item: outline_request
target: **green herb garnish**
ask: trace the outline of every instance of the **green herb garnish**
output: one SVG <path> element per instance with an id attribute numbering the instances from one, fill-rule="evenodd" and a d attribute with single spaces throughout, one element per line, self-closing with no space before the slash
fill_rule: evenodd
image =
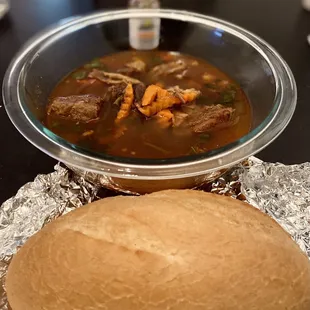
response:
<path id="1" fill-rule="evenodd" d="M 191 148 L 190 154 L 199 154 L 199 152 L 198 148 L 197 148 L 193 146 Z"/>
<path id="2" fill-rule="evenodd" d="M 225 104 L 233 102 L 235 98 L 236 92 L 237 91 L 230 89 L 232 90 L 226 90 L 221 93 L 220 99 L 220 103 Z"/>
<path id="3" fill-rule="evenodd" d="M 194 154 L 197 154 L 198 153 L 195 147 L 194 148 L 192 145 L 191 150 Z"/>
<path id="4" fill-rule="evenodd" d="M 77 71 L 72 74 L 72 78 L 76 79 L 77 80 L 86 78 L 88 73 L 84 70 L 80 70 L 78 71 Z"/>
<path id="5" fill-rule="evenodd" d="M 158 146 L 148 142 L 144 142 L 145 145 L 150 147 L 160 152 L 165 154 L 169 154 L 170 153 L 169 151 L 162 148 Z"/>
<path id="6" fill-rule="evenodd" d="M 199 139 L 203 141 L 206 141 L 210 139 L 210 134 L 206 133 L 203 133 L 199 135 Z"/>
<path id="7" fill-rule="evenodd" d="M 227 87 L 228 91 L 229 90 L 237 91 L 238 87 L 237 86 L 233 84 L 229 84 Z"/>
<path id="8" fill-rule="evenodd" d="M 84 66 L 84 67 L 88 69 L 95 68 L 104 68 L 104 65 L 101 63 L 100 58 L 96 58 L 94 59 L 89 63 Z"/>
<path id="9" fill-rule="evenodd" d="M 113 103 L 115 105 L 119 106 L 123 98 L 123 96 L 119 96 Z"/>

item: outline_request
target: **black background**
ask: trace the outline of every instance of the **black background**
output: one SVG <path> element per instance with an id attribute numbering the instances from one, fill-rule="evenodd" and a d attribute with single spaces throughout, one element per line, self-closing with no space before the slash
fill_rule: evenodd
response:
<path id="1" fill-rule="evenodd" d="M 292 70 L 298 86 L 298 103 L 296 112 L 289 126 L 279 138 L 258 155 L 262 160 L 275 162 L 279 161 L 286 164 L 306 162 L 310 160 L 310 123 L 308 119 L 310 115 L 310 47 L 307 43 L 306 37 L 310 31 L 310 14 L 301 8 L 300 0 L 177 0 L 161 0 L 162 7 L 185 9 L 225 19 L 249 30 L 255 33 L 274 46 L 288 63 Z M 13 56 L 30 37 L 47 26 L 69 16 L 83 14 L 100 9 L 122 7 L 127 6 L 127 1 L 105 0 L 12 0 L 10 13 L 0 23 L 0 83 L 2 84 L 3 76 Z M 56 162 L 30 144 L 21 136 L 10 122 L 0 99 L 0 203 L 14 194 L 25 183 L 32 180 L 37 174 L 51 172 Z"/>

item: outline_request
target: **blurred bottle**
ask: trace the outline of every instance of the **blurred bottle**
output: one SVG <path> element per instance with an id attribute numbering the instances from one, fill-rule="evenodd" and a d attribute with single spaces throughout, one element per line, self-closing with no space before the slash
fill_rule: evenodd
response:
<path id="1" fill-rule="evenodd" d="M 9 0 L 0 0 L 0 19 L 8 12 L 9 8 Z"/>
<path id="2" fill-rule="evenodd" d="M 159 44 L 160 38 L 160 18 L 133 18 L 129 20 L 129 38 L 131 47 L 138 50 L 148 50 L 157 48 Z M 128 6 L 131 8 L 158 9 L 160 6 L 160 0 L 129 0 Z"/>
<path id="3" fill-rule="evenodd" d="M 309 12 L 310 10 L 310 0 L 302 0 L 301 2 L 304 9 L 308 10 Z"/>

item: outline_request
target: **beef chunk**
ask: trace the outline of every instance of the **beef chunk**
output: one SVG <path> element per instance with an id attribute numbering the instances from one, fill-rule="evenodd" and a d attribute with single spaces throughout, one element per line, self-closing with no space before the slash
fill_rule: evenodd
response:
<path id="1" fill-rule="evenodd" d="M 104 100 L 105 102 L 109 103 L 113 103 L 121 97 L 123 97 L 125 89 L 127 85 L 126 83 L 120 83 L 122 84 L 117 84 L 109 87 L 105 95 Z"/>
<path id="2" fill-rule="evenodd" d="M 53 99 L 49 106 L 47 111 L 49 115 L 56 115 L 63 118 L 73 121 L 82 122 L 88 122 L 97 119 L 99 115 L 102 100 L 99 96 L 91 95 L 71 95 L 73 96 L 61 97 L 57 97 Z"/>
<path id="3" fill-rule="evenodd" d="M 142 99 L 146 89 L 146 87 L 143 83 L 139 83 L 139 84 L 134 85 L 134 94 L 135 102 L 137 102 L 141 103 Z"/>
<path id="4" fill-rule="evenodd" d="M 175 73 L 179 73 L 183 71 L 187 68 L 187 66 L 185 62 L 181 60 L 176 60 L 178 61 L 172 61 L 168 63 L 161 64 L 157 66 L 156 66 L 150 71 L 150 75 L 154 76 L 167 75 Z"/>
<path id="5" fill-rule="evenodd" d="M 193 132 L 198 133 L 209 131 L 220 128 L 226 127 L 231 125 L 235 123 L 234 114 L 235 110 L 229 107 L 225 107 L 219 104 L 218 105 L 206 106 L 201 110 L 199 114 L 195 113 L 196 114 L 189 115 L 186 122 Z"/>
<path id="6" fill-rule="evenodd" d="M 124 95 L 125 89 L 127 85 L 126 83 L 121 83 L 123 84 L 117 84 L 110 87 L 108 89 L 107 93 L 105 94 L 104 101 L 108 103 L 110 103 L 121 102 Z M 146 88 L 144 84 L 142 83 L 138 83 L 140 84 L 135 84 L 133 85 L 135 102 L 141 102 L 143 96 Z"/>
<path id="7" fill-rule="evenodd" d="M 200 97 L 201 93 L 200 91 L 193 88 L 187 89 L 182 89 L 178 86 L 176 86 L 166 89 L 174 96 L 180 99 L 182 102 L 183 103 L 191 102 L 195 100 L 199 97 Z"/>
<path id="8" fill-rule="evenodd" d="M 104 83 L 113 85 L 114 84 L 120 84 L 125 83 L 138 84 L 142 82 L 138 80 L 122 74 L 117 73 L 107 72 L 101 70 L 93 69 L 93 71 L 89 73 L 88 77 L 90 78 L 94 78 Z"/>
<path id="9" fill-rule="evenodd" d="M 140 73 L 145 72 L 146 66 L 145 62 L 144 62 L 140 59 L 136 58 L 138 59 L 133 60 L 132 62 L 126 63 L 124 68 L 118 70 L 119 73 L 122 73 L 127 75 L 131 75 L 135 73 Z"/>
<path id="10" fill-rule="evenodd" d="M 188 114 L 180 111 L 175 111 L 173 112 L 174 116 L 173 121 L 173 125 L 174 127 L 178 127 L 182 125 L 186 120 L 188 118 Z"/>
<path id="11" fill-rule="evenodd" d="M 140 59 L 137 58 L 133 60 L 133 61 L 126 64 L 126 67 L 130 68 L 137 72 L 144 72 L 146 68 L 146 66 L 145 62 L 144 62 Z"/>

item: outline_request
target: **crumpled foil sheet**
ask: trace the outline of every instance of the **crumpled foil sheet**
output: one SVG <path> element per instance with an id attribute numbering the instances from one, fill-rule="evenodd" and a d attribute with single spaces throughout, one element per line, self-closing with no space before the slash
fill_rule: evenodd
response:
<path id="1" fill-rule="evenodd" d="M 0 208 L 0 310 L 10 310 L 6 297 L 4 286 L 5 278 L 8 266 L 13 255 L 19 247 L 23 245 L 28 238 L 43 227 L 47 223 L 60 216 L 74 209 L 100 198 L 115 196 L 115 192 L 102 188 L 95 180 L 87 181 L 81 176 L 58 164 L 55 168 L 55 172 L 45 175 L 38 175 L 34 181 L 26 184 L 19 190 L 15 196 L 4 202 Z M 246 201 L 275 219 L 292 237 L 310 258 L 310 163 L 288 166 L 281 164 L 266 163 L 252 156 L 249 160 L 235 167 L 214 182 L 203 186 L 201 190 L 208 191 Z"/>
<path id="2" fill-rule="evenodd" d="M 11 309 L 8 305 L 4 288 L 5 275 L 12 256 L 20 246 L 24 244 L 27 239 L 42 228 L 45 224 L 62 215 L 72 210 L 95 200 L 99 191 L 100 187 L 92 184 L 86 181 L 81 177 L 72 173 L 68 169 L 61 167 L 59 164 L 55 166 L 55 172 L 45 175 L 38 175 L 33 182 L 28 183 L 21 188 L 15 196 L 4 202 L 0 208 L 0 310 L 7 310 Z"/>
<path id="3" fill-rule="evenodd" d="M 310 162 L 300 164 L 287 166 L 279 163 L 273 164 L 267 163 L 252 157 L 250 166 L 239 175 L 239 180 L 241 184 L 241 189 L 243 194 L 246 198 L 247 202 L 269 215 L 273 218 L 288 232 L 310 259 Z"/>

